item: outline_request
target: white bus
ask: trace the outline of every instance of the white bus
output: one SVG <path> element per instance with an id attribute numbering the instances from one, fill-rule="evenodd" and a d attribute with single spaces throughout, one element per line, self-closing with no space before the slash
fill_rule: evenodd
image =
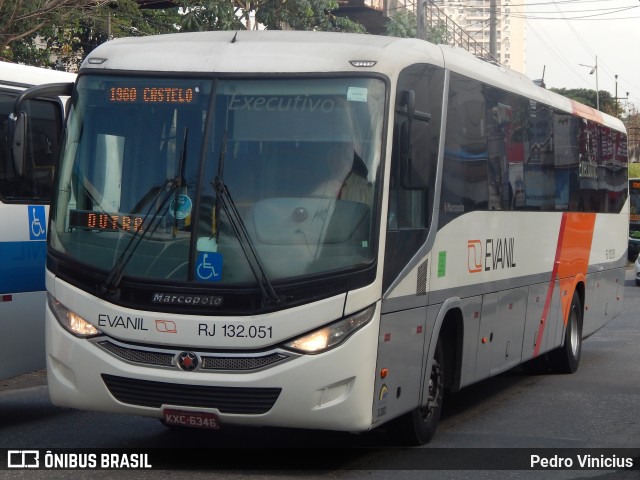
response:
<path id="1" fill-rule="evenodd" d="M 73 94 L 51 212 L 47 265 L 47 362 L 50 397 L 56 405 L 157 417 L 167 424 L 223 429 L 227 425 L 296 427 L 361 432 L 385 425 L 407 443 L 426 443 L 433 437 L 445 395 L 525 362 L 536 361 L 566 373 L 577 370 L 583 340 L 620 312 L 622 301 L 628 226 L 626 134 L 621 121 L 535 86 L 525 77 L 456 49 L 415 40 L 365 35 L 269 31 L 194 33 L 110 41 L 95 49 L 82 64 Z"/>
<path id="2" fill-rule="evenodd" d="M 45 362 L 44 324 L 46 299 L 45 285 L 46 232 L 49 200 L 51 196 L 54 166 L 62 136 L 62 123 L 64 116 L 63 98 L 41 96 L 21 102 L 25 112 L 32 120 L 27 134 L 31 148 L 24 156 L 24 163 L 13 162 L 9 117 L 13 114 L 15 101 L 26 89 L 35 85 L 63 82 L 73 82 L 75 75 L 56 71 L 4 62 L 0 62 L 0 222 L 2 226 L 0 236 L 0 380 L 44 368 Z"/>

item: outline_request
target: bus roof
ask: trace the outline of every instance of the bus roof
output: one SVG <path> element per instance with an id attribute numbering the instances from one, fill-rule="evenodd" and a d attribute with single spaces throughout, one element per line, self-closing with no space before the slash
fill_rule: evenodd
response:
<path id="1" fill-rule="evenodd" d="M 573 113 L 620 131 L 626 130 L 620 120 L 537 86 L 529 78 L 510 69 L 481 60 L 461 48 L 433 44 L 421 40 L 383 36 L 341 33 L 288 31 L 220 31 L 184 33 L 154 36 L 116 39 L 100 45 L 83 62 L 80 72 L 99 69 L 159 72 L 273 73 L 378 72 L 395 79 L 403 68 L 414 63 L 428 63 L 440 66 L 505 90 L 522 95 L 566 112 Z M 351 62 L 356 60 L 376 62 L 372 67 L 354 66 Z"/>
<path id="2" fill-rule="evenodd" d="M 4 86 L 13 86 L 21 88 L 26 88 L 34 85 L 38 85 L 47 83 L 70 82 L 75 81 L 76 75 L 71 73 L 24 65 L 0 61 L 0 84 Z"/>

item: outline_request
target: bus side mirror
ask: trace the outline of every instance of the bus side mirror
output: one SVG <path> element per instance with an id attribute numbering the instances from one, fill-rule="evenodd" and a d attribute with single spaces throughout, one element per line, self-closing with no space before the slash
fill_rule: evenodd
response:
<path id="1" fill-rule="evenodd" d="M 406 189 L 414 189 L 421 190 L 429 187 L 430 155 L 430 130 L 429 123 L 420 119 L 413 119 L 413 121 L 406 121 L 401 124 L 400 133 L 400 152 L 401 174 L 402 186 Z"/>
<path id="2" fill-rule="evenodd" d="M 39 97 L 58 96 L 71 96 L 75 84 L 69 81 L 64 83 L 55 83 L 39 85 L 34 86 L 25 90 L 16 97 L 13 108 L 13 112 L 9 117 L 9 125 L 12 157 L 16 175 L 21 176 L 27 173 L 27 158 L 29 149 L 28 140 L 28 117 L 23 108 L 25 102 L 30 99 Z"/>
<path id="3" fill-rule="evenodd" d="M 402 99 L 401 104 L 406 107 L 406 113 L 410 123 L 413 121 L 415 113 L 415 91 L 412 90 L 402 91 Z"/>
<path id="4" fill-rule="evenodd" d="M 28 118 L 26 112 L 19 112 L 17 116 L 13 115 L 10 116 L 10 130 L 12 133 L 12 139 L 11 148 L 14 168 L 17 176 L 23 176 L 25 172 L 25 165 L 27 160 L 26 156 L 27 134 L 27 128 Z"/>

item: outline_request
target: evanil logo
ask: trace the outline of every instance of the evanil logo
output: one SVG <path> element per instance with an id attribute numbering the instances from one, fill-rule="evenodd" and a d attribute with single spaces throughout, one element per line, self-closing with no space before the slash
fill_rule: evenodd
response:
<path id="1" fill-rule="evenodd" d="M 515 237 L 509 237 L 507 238 L 486 239 L 482 240 L 478 239 L 468 240 L 468 269 L 469 273 L 475 273 L 516 267 L 515 256 Z"/>

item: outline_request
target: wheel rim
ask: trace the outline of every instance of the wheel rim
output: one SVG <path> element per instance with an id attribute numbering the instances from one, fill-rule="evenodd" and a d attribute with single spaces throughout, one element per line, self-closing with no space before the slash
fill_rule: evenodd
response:
<path id="1" fill-rule="evenodd" d="M 433 358 L 431 373 L 429 380 L 428 399 L 426 406 L 422 410 L 423 422 L 429 422 L 440 405 L 440 400 L 442 396 L 442 387 L 443 389 L 442 374 L 440 364 L 436 358 Z"/>
<path id="2" fill-rule="evenodd" d="M 571 310 L 569 319 L 570 325 L 569 324 L 570 332 L 570 337 L 569 339 L 571 351 L 574 356 L 577 356 L 579 349 L 579 343 L 580 341 L 578 327 L 578 318 L 575 306 L 573 306 Z"/>

